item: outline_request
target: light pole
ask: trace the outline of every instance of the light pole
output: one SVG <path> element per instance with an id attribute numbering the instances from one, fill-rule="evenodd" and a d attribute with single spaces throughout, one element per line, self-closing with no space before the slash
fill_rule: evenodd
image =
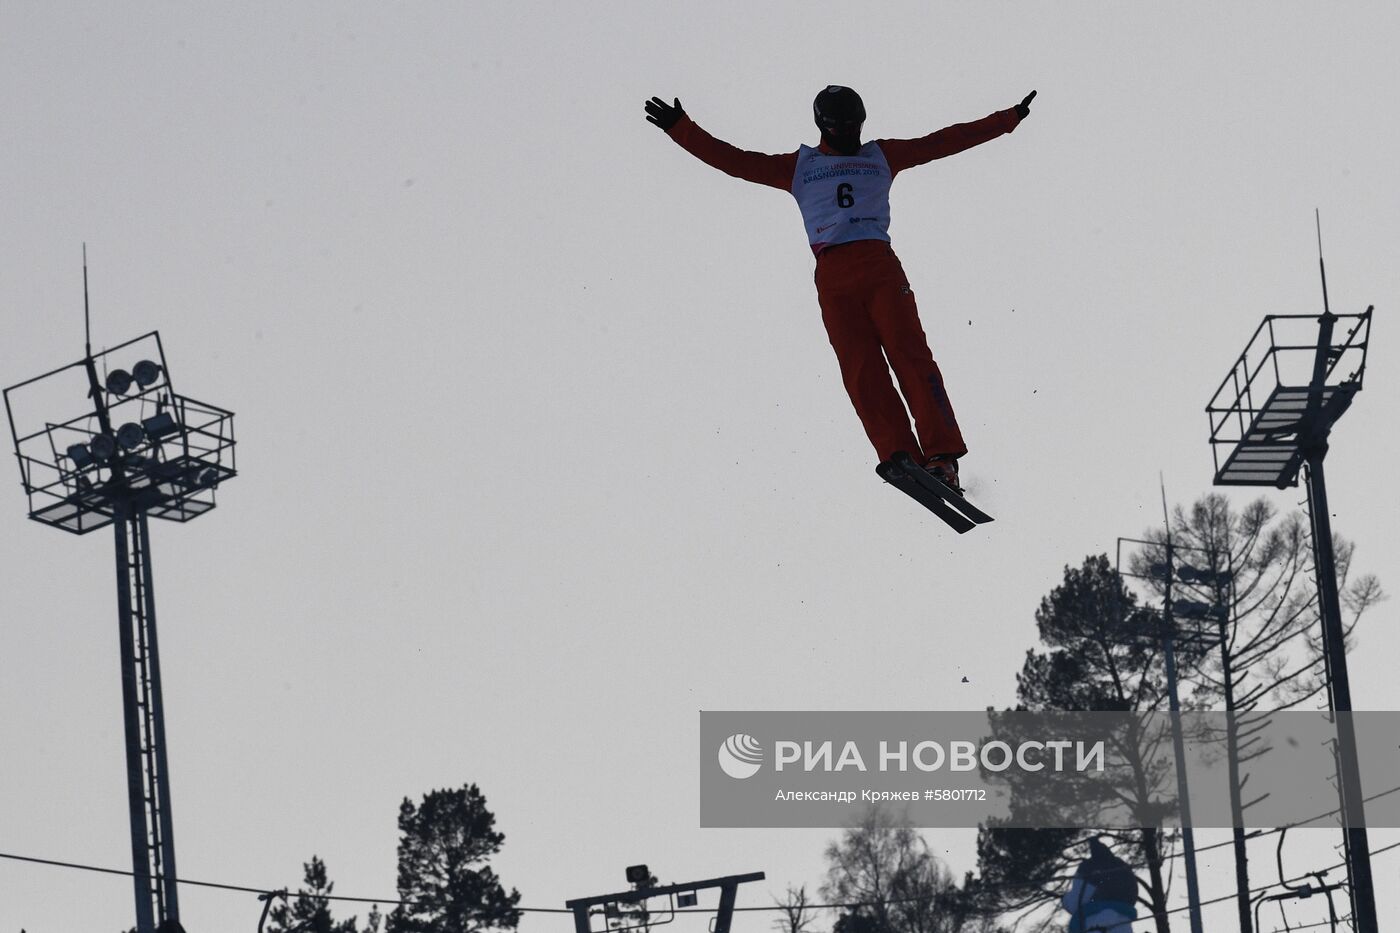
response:
<path id="1" fill-rule="evenodd" d="M 1324 651 L 1327 662 L 1330 704 L 1336 715 L 1339 778 L 1353 915 L 1358 933 L 1379 933 L 1355 735 L 1323 462 L 1331 430 L 1363 386 L 1373 306 L 1356 315 L 1334 315 L 1328 303 L 1318 235 L 1324 309 L 1322 315 L 1267 315 L 1207 406 L 1216 471 L 1214 485 L 1296 487 L 1300 471 L 1306 474 Z M 1308 322 L 1316 323 L 1315 337 L 1301 339 L 1295 336 Z M 1336 336 L 1339 323 L 1348 326 L 1343 337 Z"/>
<path id="2" fill-rule="evenodd" d="M 186 522 L 216 507 L 215 488 L 234 476 L 232 413 L 174 393 L 159 336 L 153 332 L 95 355 L 89 344 L 81 360 L 3 390 L 6 408 L 31 519 L 80 536 L 111 525 L 114 534 L 127 783 L 137 932 L 152 933 L 164 921 L 179 921 L 172 811 L 148 518 Z M 87 396 L 78 416 L 57 424 L 35 409 L 47 403 L 73 404 Z"/>
<path id="3" fill-rule="evenodd" d="M 1173 601 L 1173 581 L 1178 576 L 1195 578 L 1196 570 L 1178 563 L 1176 550 L 1168 533 L 1164 543 L 1128 538 L 1118 538 L 1118 572 L 1120 576 L 1145 579 L 1162 588 L 1162 609 L 1155 625 L 1145 632 L 1133 632 L 1129 635 L 1148 635 L 1162 643 L 1167 678 L 1178 797 L 1182 833 L 1191 933 L 1203 933 L 1193 825 L 1181 719 L 1176 647 L 1178 640 L 1188 640 L 1205 648 L 1216 639 L 1216 635 L 1204 628 L 1184 629 L 1177 625 L 1177 614 L 1188 620 L 1206 620 L 1223 614 L 1224 608 L 1190 600 Z M 1163 561 L 1153 561 L 1149 555 L 1139 559 L 1140 571 L 1124 567 L 1124 544 L 1141 546 L 1147 549 L 1164 548 Z"/>

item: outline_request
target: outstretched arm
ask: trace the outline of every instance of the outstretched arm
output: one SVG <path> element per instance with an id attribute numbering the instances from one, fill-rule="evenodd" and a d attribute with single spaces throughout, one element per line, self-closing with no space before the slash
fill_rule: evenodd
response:
<path id="1" fill-rule="evenodd" d="M 796 166 L 796 153 L 773 155 L 743 150 L 717 139 L 702 129 L 684 112 L 677 98 L 672 106 L 655 97 L 644 104 L 648 120 L 662 129 L 685 150 L 703 162 L 736 178 L 789 191 Z"/>
<path id="2" fill-rule="evenodd" d="M 879 144 L 886 157 L 893 175 L 904 169 L 919 165 L 960 152 L 1010 132 L 1029 114 L 1029 104 L 1036 94 L 1033 90 L 1019 105 L 989 115 L 979 120 L 947 127 L 920 138 L 904 140 L 878 140 Z"/>

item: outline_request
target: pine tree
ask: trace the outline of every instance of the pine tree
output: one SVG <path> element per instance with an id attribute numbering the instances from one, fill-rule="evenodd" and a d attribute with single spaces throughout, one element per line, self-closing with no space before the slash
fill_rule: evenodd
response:
<path id="1" fill-rule="evenodd" d="M 1064 582 L 1043 599 L 1035 617 L 1044 651 L 1029 650 L 1017 681 L 1018 708 L 1035 712 L 1107 711 L 1141 713 L 1163 710 L 1168 706 L 1159 646 L 1150 640 L 1125 637 L 1127 632 L 1142 625 L 1145 615 L 1105 554 L 1086 558 L 1081 568 L 1065 568 Z M 1126 733 L 1114 739 L 1126 764 L 1109 782 L 1085 781 L 1075 789 L 1083 793 L 1083 826 L 1092 826 L 1095 807 L 1117 802 L 1132 808 L 1141 829 L 1114 833 L 1121 854 L 1132 866 L 1147 868 L 1143 901 L 1160 933 L 1168 931 L 1162 831 L 1157 828 L 1164 803 L 1174 795 L 1174 783 L 1159 759 L 1135 752 L 1163 739 L 1139 731 L 1139 719 L 1130 716 Z M 979 832 L 979 854 L 982 882 L 1003 911 L 1031 912 L 1053 904 L 1068 883 L 1069 868 L 1083 856 L 1082 848 L 1091 835 L 1108 836 L 1095 830 L 1007 829 L 990 823 Z M 1037 795 L 1032 787 L 1018 794 L 1013 787 L 1013 809 L 1022 808 L 1020 823 L 1035 808 Z M 1177 660 L 1185 668 L 1200 660 L 1183 645 Z"/>
<path id="2" fill-rule="evenodd" d="M 406 797 L 399 812 L 398 891 L 402 903 L 388 916 L 387 933 L 474 933 L 494 929 L 515 929 L 520 918 L 518 891 L 512 889 L 508 895 L 487 862 L 499 851 L 505 837 L 494 829 L 495 819 L 477 785 L 471 784 L 459 789 L 435 790 L 425 795 L 417 807 Z"/>
<path id="3" fill-rule="evenodd" d="M 328 878 L 325 863 L 314 854 L 311 860 L 304 864 L 304 883 L 297 893 L 272 909 L 268 916 L 267 933 L 356 933 L 356 921 L 354 917 L 338 922 L 333 919 L 328 898 L 335 886 Z"/>

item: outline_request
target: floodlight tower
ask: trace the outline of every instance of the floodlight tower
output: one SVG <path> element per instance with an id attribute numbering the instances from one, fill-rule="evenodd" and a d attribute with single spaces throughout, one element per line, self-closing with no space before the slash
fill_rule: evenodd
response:
<path id="1" fill-rule="evenodd" d="M 1352 707 L 1323 463 L 1331 429 L 1362 388 L 1373 305 L 1360 314 L 1334 315 L 1328 303 L 1319 232 L 1319 257 L 1324 307 L 1322 315 L 1267 315 L 1207 406 L 1216 471 L 1214 485 L 1296 487 L 1300 470 L 1306 479 L 1330 702 L 1337 715 L 1338 764 L 1353 913 L 1359 933 L 1376 933 L 1378 925 L 1354 729 L 1351 717 Z M 1315 338 L 1293 338 L 1303 321 L 1316 323 Z M 1338 324 L 1346 328 L 1344 337 L 1337 337 Z"/>
<path id="2" fill-rule="evenodd" d="M 1180 550 L 1196 550 L 1173 544 L 1168 525 L 1164 543 L 1119 537 L 1117 571 L 1120 577 L 1147 580 L 1152 588 L 1161 590 L 1162 606 L 1160 612 L 1152 611 L 1136 629 L 1123 620 L 1126 638 L 1146 638 L 1162 645 L 1166 670 L 1188 898 L 1189 919 L 1192 933 L 1202 933 L 1201 902 L 1199 890 L 1194 833 L 1182 727 L 1176 649 L 1177 642 L 1190 644 L 1194 653 L 1201 653 L 1222 637 L 1220 633 L 1198 623 L 1222 618 L 1226 607 L 1173 596 L 1173 581 L 1196 582 L 1200 572 L 1180 559 Z M 1129 553 L 1125 562 L 1125 544 Z"/>
<path id="3" fill-rule="evenodd" d="M 5 403 L 31 519 L 79 535 L 110 526 L 114 529 L 126 763 L 137 932 L 152 933 L 162 922 L 179 920 L 178 899 L 148 517 L 184 523 L 214 508 L 217 485 L 235 476 L 232 412 L 175 394 L 157 331 L 94 355 L 88 342 L 84 359 L 4 389 Z M 56 424 L 26 410 L 38 398 L 64 404 L 86 395 L 86 410 L 73 419 Z M 108 361 L 131 368 L 108 368 Z"/>

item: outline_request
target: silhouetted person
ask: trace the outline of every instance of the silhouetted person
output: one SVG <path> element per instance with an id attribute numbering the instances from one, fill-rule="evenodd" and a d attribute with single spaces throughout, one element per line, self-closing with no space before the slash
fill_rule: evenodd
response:
<path id="1" fill-rule="evenodd" d="M 843 384 L 881 462 L 902 450 L 957 489 L 959 458 L 968 452 L 918 316 L 913 292 L 889 241 L 889 189 L 899 171 L 959 152 L 1013 131 L 1028 114 L 1034 90 L 1019 104 L 973 122 L 950 126 L 917 139 L 860 141 L 866 114 L 861 98 L 853 89 L 832 85 L 818 94 L 812 107 L 821 142 L 781 156 L 741 150 L 708 134 L 686 115 L 677 98 L 672 106 L 655 97 L 644 104 L 647 118 L 698 159 L 737 178 L 787 191 L 796 199 L 816 261 L 815 282 L 823 319 L 842 374 Z M 897 391 L 890 377 L 891 367 L 900 387 Z"/>
<path id="2" fill-rule="evenodd" d="M 1131 933 L 1131 922 L 1136 919 L 1137 881 L 1130 867 L 1096 838 L 1089 841 L 1090 857 L 1080 864 L 1073 878 L 1070 889 L 1061 899 L 1062 906 L 1072 914 L 1067 933 Z"/>

